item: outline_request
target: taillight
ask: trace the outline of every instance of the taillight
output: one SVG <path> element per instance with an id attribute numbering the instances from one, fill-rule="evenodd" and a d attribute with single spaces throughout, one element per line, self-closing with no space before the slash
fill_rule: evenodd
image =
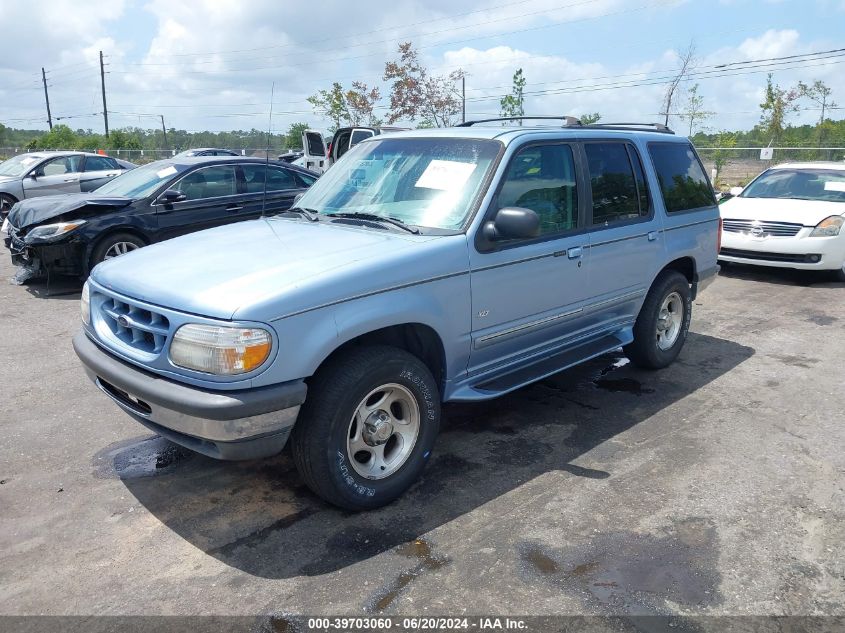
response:
<path id="1" fill-rule="evenodd" d="M 718 225 L 717 248 L 717 253 L 720 252 L 721 248 L 723 228 L 723 221 L 720 216 Z"/>

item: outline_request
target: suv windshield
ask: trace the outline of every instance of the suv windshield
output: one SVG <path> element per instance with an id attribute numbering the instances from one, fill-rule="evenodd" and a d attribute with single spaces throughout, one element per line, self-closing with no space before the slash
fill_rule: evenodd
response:
<path id="1" fill-rule="evenodd" d="M 147 165 L 133 169 L 124 173 L 95 190 L 97 194 L 101 194 L 139 199 L 148 196 L 167 180 L 172 180 L 174 176 L 187 168 L 182 165 L 163 165 L 159 163 L 152 163 Z"/>
<path id="2" fill-rule="evenodd" d="M 789 169 L 772 169 L 764 173 L 755 180 L 742 192 L 741 197 L 746 198 L 780 198 L 840 202 L 845 202 L 845 170 Z"/>
<path id="3" fill-rule="evenodd" d="M 347 213 L 371 214 L 397 219 L 409 225 L 451 230 L 460 228 L 466 219 L 473 201 L 487 172 L 502 146 L 498 141 L 466 138 L 383 138 L 361 143 L 352 149 L 307 191 L 297 205 L 322 214 Z"/>
<path id="4" fill-rule="evenodd" d="M 20 177 L 43 158 L 24 154 L 8 159 L 0 164 L 0 176 Z"/>

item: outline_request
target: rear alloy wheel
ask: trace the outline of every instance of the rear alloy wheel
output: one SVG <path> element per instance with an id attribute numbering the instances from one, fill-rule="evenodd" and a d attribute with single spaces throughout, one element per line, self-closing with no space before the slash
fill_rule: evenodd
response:
<path id="1" fill-rule="evenodd" d="M 667 270 L 660 274 L 650 288 L 634 326 L 634 341 L 624 348 L 625 355 L 637 366 L 650 369 L 664 368 L 673 362 L 680 352 L 686 339 L 690 322 L 692 306 L 690 286 L 686 278 L 677 271 Z"/>
<path id="2" fill-rule="evenodd" d="M 146 245 L 143 240 L 133 234 L 125 233 L 119 233 L 105 237 L 96 247 L 92 255 L 92 267 L 103 261 L 124 255 L 140 248 Z"/>
<path id="3" fill-rule="evenodd" d="M 322 498 L 340 507 L 351 510 L 362 510 L 380 507 L 394 500 L 416 481 L 428 460 L 439 428 L 440 416 L 440 397 L 437 383 L 426 365 L 415 356 L 401 349 L 387 346 L 353 348 L 326 363 L 309 382 L 308 395 L 291 436 L 291 447 L 297 469 L 305 483 Z"/>

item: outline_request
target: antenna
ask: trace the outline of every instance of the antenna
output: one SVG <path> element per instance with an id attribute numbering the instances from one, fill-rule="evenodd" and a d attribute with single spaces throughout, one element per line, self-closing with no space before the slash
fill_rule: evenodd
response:
<path id="1" fill-rule="evenodd" d="M 267 183 L 269 168 L 269 161 L 270 143 L 272 124 L 272 118 L 275 81 L 271 85 L 270 112 L 269 116 L 267 137 L 265 155 L 265 169 L 263 181 L 263 187 L 262 204 L 261 217 L 265 216 L 266 204 Z"/>

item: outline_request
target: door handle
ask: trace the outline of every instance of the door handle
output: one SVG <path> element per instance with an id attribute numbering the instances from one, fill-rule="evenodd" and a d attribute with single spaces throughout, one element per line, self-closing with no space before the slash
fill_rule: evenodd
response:
<path id="1" fill-rule="evenodd" d="M 649 241 L 653 241 L 657 240 L 658 235 L 658 231 L 652 231 L 647 234 L 647 237 Z"/>
<path id="2" fill-rule="evenodd" d="M 244 207 L 241 205 L 230 205 L 226 207 L 226 211 L 229 212 L 234 212 L 242 210 Z"/>
<path id="3" fill-rule="evenodd" d="M 71 177 L 73 178 L 68 178 L 64 179 L 64 182 L 74 182 L 78 180 L 78 178 L 76 177 Z"/>
<path id="4" fill-rule="evenodd" d="M 576 259 L 581 257 L 582 253 L 582 247 L 574 247 L 567 250 L 567 255 L 569 259 Z"/>

